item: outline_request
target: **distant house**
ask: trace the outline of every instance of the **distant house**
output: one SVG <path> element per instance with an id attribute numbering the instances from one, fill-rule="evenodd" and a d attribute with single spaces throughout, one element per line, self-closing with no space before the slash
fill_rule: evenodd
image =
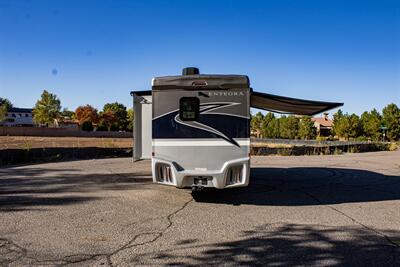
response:
<path id="1" fill-rule="evenodd" d="M 261 138 L 263 137 L 261 132 L 260 129 L 252 130 L 251 128 L 250 132 L 250 136 L 256 138 Z"/>
<path id="2" fill-rule="evenodd" d="M 314 122 L 314 126 L 316 127 L 318 136 L 328 136 L 332 134 L 331 129 L 332 131 L 333 124 L 333 120 L 329 119 L 328 113 L 323 113 L 322 117 L 318 118 L 315 117 L 310 119 Z"/>
<path id="3" fill-rule="evenodd" d="M 3 122 L 0 122 L 0 125 L 5 126 L 34 126 L 32 109 L 26 108 L 18 108 L 14 107 L 9 109 Z"/>
<path id="4" fill-rule="evenodd" d="M 70 119 L 66 119 L 64 118 L 60 120 L 55 119 L 54 122 L 55 127 L 60 128 L 65 128 L 65 129 L 78 131 L 79 129 L 79 125 L 78 121 Z"/>

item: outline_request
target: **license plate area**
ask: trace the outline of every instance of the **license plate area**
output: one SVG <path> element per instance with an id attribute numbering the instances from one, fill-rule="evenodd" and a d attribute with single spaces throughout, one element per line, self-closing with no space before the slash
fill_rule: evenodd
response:
<path id="1" fill-rule="evenodd" d="M 208 177 L 194 177 L 193 180 L 194 185 L 203 185 L 203 186 L 208 184 Z"/>

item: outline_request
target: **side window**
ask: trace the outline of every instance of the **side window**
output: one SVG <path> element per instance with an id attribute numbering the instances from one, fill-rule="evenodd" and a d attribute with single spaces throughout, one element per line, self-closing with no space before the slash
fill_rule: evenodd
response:
<path id="1" fill-rule="evenodd" d="M 180 100 L 180 108 L 179 112 L 180 118 L 183 121 L 193 121 L 198 119 L 200 102 L 199 98 L 195 97 L 182 97 Z"/>

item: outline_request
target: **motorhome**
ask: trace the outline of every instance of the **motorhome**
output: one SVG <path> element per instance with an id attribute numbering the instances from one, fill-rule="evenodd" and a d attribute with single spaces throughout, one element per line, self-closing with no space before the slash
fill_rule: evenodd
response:
<path id="1" fill-rule="evenodd" d="M 182 75 L 174 76 L 156 77 L 152 79 L 152 91 L 135 91 L 130 93 L 133 97 L 135 117 L 134 126 L 134 159 L 151 158 L 153 182 L 161 184 L 170 185 L 180 188 L 191 187 L 195 189 L 207 187 L 222 188 L 242 187 L 249 185 L 250 173 L 250 107 L 281 113 L 305 115 L 314 115 L 342 105 L 342 103 L 335 103 L 297 99 L 256 92 L 251 88 L 248 76 L 244 75 L 220 75 L 200 74 L 198 68 L 184 68 Z"/>

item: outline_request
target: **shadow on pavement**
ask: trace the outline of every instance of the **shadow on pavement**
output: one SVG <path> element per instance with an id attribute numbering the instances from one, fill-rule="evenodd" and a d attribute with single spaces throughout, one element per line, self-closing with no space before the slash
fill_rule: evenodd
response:
<path id="1" fill-rule="evenodd" d="M 280 206 L 323 205 L 345 203 L 396 200 L 400 199 L 400 177 L 385 175 L 379 173 L 362 170 L 334 168 L 253 168 L 251 171 L 250 186 L 243 188 L 220 190 L 206 190 L 192 195 L 196 202 L 238 205 L 242 204 Z M 88 193 L 110 190 L 143 190 L 151 181 L 151 174 L 148 172 L 117 173 L 100 173 L 86 174 L 73 169 L 44 169 L 36 167 L 17 169 L 0 169 L 0 211 L 12 211 L 45 205 L 69 205 L 96 199 Z M 70 195 L 74 193 L 81 193 L 78 195 Z M 174 194 L 174 189 L 169 193 Z"/>
<path id="2" fill-rule="evenodd" d="M 238 205 L 242 204 L 292 206 L 347 203 L 394 200 L 400 200 L 400 176 L 390 176 L 379 173 L 369 171 L 353 169 L 329 168 L 255 168 L 251 169 L 250 182 L 249 187 L 223 190 L 211 189 L 205 189 L 204 191 L 193 193 L 194 200 L 198 202 L 227 204 Z"/>
<path id="3" fill-rule="evenodd" d="M 326 226 L 312 225 L 283 224 L 279 225 L 264 225 L 250 231 L 243 232 L 242 239 L 231 241 L 209 244 L 191 245 L 164 251 L 155 255 L 142 255 L 142 259 L 147 258 L 150 262 L 160 260 L 167 261 L 169 266 L 218 266 L 222 265 L 227 266 L 399 266 L 400 261 L 399 246 L 390 243 L 382 236 L 362 227 L 344 227 L 340 229 Z M 384 233 L 400 239 L 400 232 L 387 231 Z"/>
<path id="4" fill-rule="evenodd" d="M 0 169 L 0 212 L 20 211 L 30 209 L 38 209 L 43 206 L 51 206 L 70 205 L 100 199 L 88 193 L 110 190 L 130 190 L 143 188 L 142 186 L 151 182 L 151 177 L 149 173 L 142 172 L 130 173 L 102 173 L 84 174 L 74 169 L 49 169 L 33 167 L 18 169 Z"/>

